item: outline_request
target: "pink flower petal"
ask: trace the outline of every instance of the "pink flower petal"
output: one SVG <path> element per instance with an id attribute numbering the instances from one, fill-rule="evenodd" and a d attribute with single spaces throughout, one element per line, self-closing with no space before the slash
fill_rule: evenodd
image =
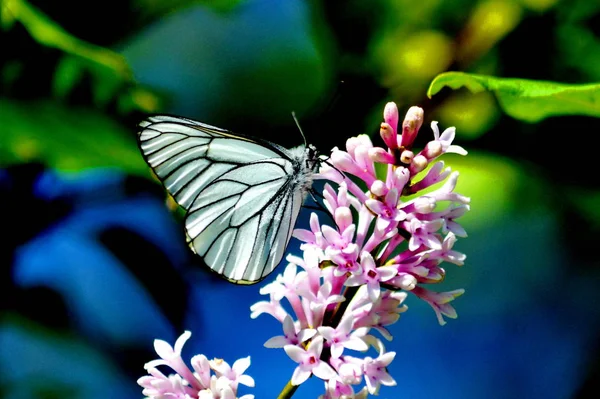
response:
<path id="1" fill-rule="evenodd" d="M 284 345 L 284 350 L 289 357 L 294 361 L 297 363 L 302 363 L 304 359 L 306 356 L 306 351 L 303 349 L 297 346 L 293 345 L 286 345 L 285 347 Z"/>
<path id="2" fill-rule="evenodd" d="M 295 229 L 292 235 L 297 239 L 304 242 L 312 243 L 316 242 L 314 233 L 309 230 L 303 229 Z"/>
<path id="3" fill-rule="evenodd" d="M 263 345 L 267 348 L 282 348 L 286 345 L 290 344 L 289 340 L 284 336 L 274 336 L 267 340 Z"/>
<path id="4" fill-rule="evenodd" d="M 298 386 L 304 382 L 311 376 L 312 372 L 308 370 L 303 369 L 300 365 L 294 370 L 291 380 L 292 385 Z"/>
<path id="5" fill-rule="evenodd" d="M 345 347 L 352 350 L 359 351 L 363 352 L 368 350 L 368 346 L 361 338 L 355 337 L 351 337 L 346 341 L 344 343 L 344 347 Z"/>
<path id="6" fill-rule="evenodd" d="M 335 371 L 330 365 L 323 361 L 320 361 L 316 367 L 314 367 L 312 371 L 315 376 L 324 380 L 328 380 L 336 377 L 338 375 Z"/>

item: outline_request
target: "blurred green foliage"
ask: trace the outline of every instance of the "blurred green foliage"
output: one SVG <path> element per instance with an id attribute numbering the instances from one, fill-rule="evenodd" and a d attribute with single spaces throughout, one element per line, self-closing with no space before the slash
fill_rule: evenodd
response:
<path id="1" fill-rule="evenodd" d="M 19 22 L 25 27 L 32 38 L 42 45 L 56 48 L 66 53 L 75 55 L 87 59 L 100 65 L 103 65 L 121 75 L 122 79 L 128 79 L 130 75 L 129 67 L 121 56 L 107 49 L 90 44 L 78 39 L 64 31 L 60 26 L 30 4 L 23 0 L 3 0 L 2 5 L 2 28 L 6 30 L 11 28 L 15 22 Z"/>
<path id="2" fill-rule="evenodd" d="M 100 112 L 91 109 L 70 107 L 46 101 L 24 103 L 0 99 L 0 117 L 2 132 L 0 143 L 0 158 L 3 164 L 38 161 L 42 161 L 52 167 L 66 171 L 76 171 L 84 169 L 107 166 L 118 167 L 129 173 L 147 175 L 146 163 L 140 157 L 135 138 L 123 127 Z"/>
<path id="3" fill-rule="evenodd" d="M 16 22 L 20 22 L 35 41 L 41 45 L 57 49 L 64 54 L 56 67 L 53 82 L 53 94 L 58 98 L 64 98 L 80 81 L 83 77 L 85 72 L 89 73 L 93 81 L 93 97 L 95 105 L 102 106 L 112 99 L 123 86 L 133 83 L 132 73 L 125 59 L 120 55 L 112 50 L 91 44 L 81 40 L 69 34 L 58 24 L 24 0 L 2 0 L 1 24 L 4 30 L 11 29 Z M 152 95 L 148 93 L 146 97 L 132 95 L 131 90 L 123 90 L 121 103 L 123 111 L 130 111 L 134 104 L 143 110 L 148 111 L 157 110 L 157 99 L 146 99 Z M 13 80 L 12 73 L 8 70 L 9 80 Z M 135 101 L 141 98 L 144 101 Z M 142 90 L 138 88 L 133 91 Z M 128 102 L 127 98 L 133 100 Z"/>
<path id="4" fill-rule="evenodd" d="M 432 82 L 427 93 L 430 98 L 446 86 L 455 89 L 466 87 L 473 93 L 488 91 L 493 92 L 502 108 L 508 115 L 524 121 L 534 123 L 551 116 L 574 115 L 582 115 L 596 117 L 600 117 L 600 84 L 576 85 L 559 84 L 555 82 L 537 81 L 522 79 L 510 79 L 457 72 L 447 72 L 436 77 Z"/>

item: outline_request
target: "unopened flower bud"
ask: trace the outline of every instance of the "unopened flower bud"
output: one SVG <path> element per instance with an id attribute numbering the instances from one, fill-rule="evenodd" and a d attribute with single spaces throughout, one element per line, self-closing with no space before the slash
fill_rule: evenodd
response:
<path id="1" fill-rule="evenodd" d="M 343 170 L 347 170 L 351 169 L 355 167 L 355 163 L 349 154 L 343 151 L 333 150 L 331 156 L 331 160 L 333 164 Z"/>
<path id="2" fill-rule="evenodd" d="M 424 114 L 423 109 L 419 107 L 413 106 L 408 111 L 403 122 L 402 127 L 402 139 L 400 145 L 406 148 L 410 148 L 412 145 L 423 122 Z"/>
<path id="3" fill-rule="evenodd" d="M 343 206 L 336 209 L 335 212 L 334 218 L 338 227 L 340 231 L 344 231 L 347 227 L 351 225 L 353 221 L 352 217 L 352 213 L 348 207 Z"/>
<path id="4" fill-rule="evenodd" d="M 373 147 L 375 148 L 370 148 L 368 151 L 369 158 L 374 162 L 385 163 L 390 164 L 394 164 L 395 160 L 394 157 L 385 150 L 383 148 L 377 147 Z"/>
<path id="5" fill-rule="evenodd" d="M 440 283 L 441 282 L 445 279 L 446 273 L 444 269 L 440 267 L 435 267 L 431 269 L 430 268 L 428 275 L 422 278 L 421 282 L 428 284 Z"/>
<path id="6" fill-rule="evenodd" d="M 434 198 L 426 196 L 422 196 L 422 197 L 417 198 L 414 203 L 415 210 L 420 213 L 425 214 L 432 212 L 435 209 L 436 205 L 436 201 Z"/>
<path id="7" fill-rule="evenodd" d="M 408 273 L 398 273 L 398 276 L 397 276 L 388 282 L 394 286 L 395 286 L 404 290 L 409 291 L 415 288 L 417 284 L 417 279 L 412 275 Z"/>
<path id="8" fill-rule="evenodd" d="M 389 191 L 387 187 L 384 182 L 380 180 L 375 180 L 372 185 L 370 189 L 371 193 L 378 197 L 384 197 L 388 192 Z"/>
<path id="9" fill-rule="evenodd" d="M 401 155 L 400 157 L 400 161 L 405 164 L 410 164 L 414 156 L 414 154 L 412 151 L 408 150 L 404 150 Z"/>
<path id="10" fill-rule="evenodd" d="M 433 159 L 439 156 L 443 153 L 443 147 L 441 143 L 439 141 L 435 140 L 436 141 L 430 141 L 425 147 L 421 153 L 428 159 Z"/>
<path id="11" fill-rule="evenodd" d="M 350 137 L 346 142 L 346 150 L 353 158 L 356 147 L 360 145 L 360 142 L 357 137 Z"/>
<path id="12" fill-rule="evenodd" d="M 347 152 L 353 157 L 355 156 L 355 152 L 357 148 L 362 147 L 370 148 L 374 146 L 373 145 L 368 135 L 363 134 L 353 137 L 347 140 L 346 143 Z"/>
<path id="13" fill-rule="evenodd" d="M 394 129 L 390 124 L 383 122 L 380 127 L 380 135 L 387 146 L 391 149 L 395 149 L 398 147 L 397 140 L 397 135 Z"/>
<path id="14" fill-rule="evenodd" d="M 392 127 L 394 133 L 397 133 L 397 129 L 399 118 L 399 114 L 397 106 L 394 102 L 389 102 L 385 105 L 383 116 L 384 116 L 384 120 L 388 125 Z"/>
<path id="15" fill-rule="evenodd" d="M 404 167 L 398 167 L 393 173 L 392 186 L 396 188 L 400 194 L 403 190 L 410 178 L 410 173 L 408 169 Z"/>
<path id="16" fill-rule="evenodd" d="M 420 172 L 426 168 L 428 164 L 428 161 L 426 157 L 420 154 L 413 158 L 413 160 L 410 165 L 410 171 L 413 175 Z"/>

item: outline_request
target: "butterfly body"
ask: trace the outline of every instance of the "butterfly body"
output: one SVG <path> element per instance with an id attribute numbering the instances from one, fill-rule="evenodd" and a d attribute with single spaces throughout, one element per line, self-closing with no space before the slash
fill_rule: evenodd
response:
<path id="1" fill-rule="evenodd" d="M 320 164 L 314 147 L 299 147 L 289 150 L 268 141 L 240 135 L 186 118 L 158 115 L 141 122 L 138 138 L 142 153 L 167 190 L 186 211 L 185 229 L 190 247 L 212 270 L 232 282 L 244 284 L 256 283 L 271 273 L 283 257 L 303 201 L 312 184 L 312 176 Z"/>

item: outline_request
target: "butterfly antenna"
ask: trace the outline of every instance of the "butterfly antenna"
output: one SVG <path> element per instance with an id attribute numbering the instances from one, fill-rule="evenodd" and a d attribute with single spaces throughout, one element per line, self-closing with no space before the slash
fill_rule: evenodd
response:
<path id="1" fill-rule="evenodd" d="M 308 147 L 308 143 L 306 137 L 304 133 L 296 116 L 295 111 L 292 111 L 292 116 L 302 136 L 304 141 L 305 147 Z"/>

